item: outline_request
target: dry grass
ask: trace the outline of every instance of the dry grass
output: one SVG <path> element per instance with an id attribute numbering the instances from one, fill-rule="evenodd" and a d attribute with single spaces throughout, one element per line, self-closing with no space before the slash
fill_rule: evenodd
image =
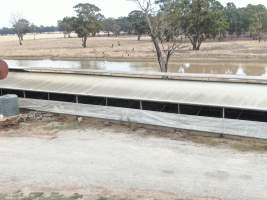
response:
<path id="1" fill-rule="evenodd" d="M 81 40 L 78 38 L 63 38 L 62 34 L 56 33 L 58 34 L 41 34 L 36 36 L 36 40 L 33 39 L 33 35 L 29 35 L 25 36 L 24 46 L 19 46 L 15 36 L 0 36 L 0 57 L 8 58 L 16 58 L 20 57 L 27 58 L 53 58 L 76 59 L 103 59 L 144 60 L 144 59 L 149 60 L 155 59 L 155 52 L 152 43 L 148 37 L 143 37 L 141 41 L 137 41 L 135 36 L 123 36 L 118 38 L 114 37 L 103 37 L 89 38 L 88 43 L 88 48 L 85 49 L 81 48 Z M 191 51 L 191 45 L 189 44 L 183 49 L 178 50 L 172 61 L 191 60 L 205 60 L 205 62 L 214 61 L 254 61 L 267 61 L 267 42 L 258 43 L 257 41 L 226 41 L 224 42 L 208 42 L 204 43 L 200 52 L 195 52 Z M 112 49 L 112 43 L 114 46 Z M 120 47 L 118 44 L 119 41 Z"/>

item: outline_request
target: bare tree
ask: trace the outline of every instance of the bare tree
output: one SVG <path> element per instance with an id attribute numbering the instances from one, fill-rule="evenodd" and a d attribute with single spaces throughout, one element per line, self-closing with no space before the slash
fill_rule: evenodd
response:
<path id="1" fill-rule="evenodd" d="M 155 48 L 156 49 L 157 57 L 161 72 L 168 72 L 168 67 L 169 61 L 171 57 L 177 49 L 182 47 L 181 38 L 181 32 L 178 25 L 178 21 L 174 20 L 176 14 L 171 12 L 171 10 L 159 10 L 156 5 L 154 1 L 150 0 L 129 0 L 131 1 L 135 1 L 138 5 L 141 10 L 144 14 L 150 30 L 150 35 Z"/>
<path id="2" fill-rule="evenodd" d="M 16 15 L 12 16 L 12 18 L 11 22 L 14 30 L 17 35 L 19 40 L 19 44 L 22 45 L 23 38 L 26 33 L 30 32 L 31 28 L 30 30 L 30 25 L 29 21 L 19 16 L 14 16 Z"/>

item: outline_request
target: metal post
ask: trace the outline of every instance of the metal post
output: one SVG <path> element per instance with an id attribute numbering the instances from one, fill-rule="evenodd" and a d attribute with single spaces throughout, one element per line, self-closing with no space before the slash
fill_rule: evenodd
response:
<path id="1" fill-rule="evenodd" d="M 26 98 L 26 93 L 27 92 L 23 91 L 23 98 Z"/>
<path id="2" fill-rule="evenodd" d="M 76 103 L 78 104 L 79 103 L 79 99 L 77 95 L 76 94 L 75 99 Z"/>
<path id="3" fill-rule="evenodd" d="M 178 104 L 178 114 L 181 114 L 180 108 L 180 104 Z"/>
<path id="4" fill-rule="evenodd" d="M 225 108 L 223 106 L 222 111 L 222 117 L 224 120 L 225 116 Z"/>
<path id="5" fill-rule="evenodd" d="M 141 102 L 140 100 L 140 109 L 143 110 L 142 100 Z"/>
<path id="6" fill-rule="evenodd" d="M 105 106 L 108 106 L 108 98 L 106 98 Z"/>

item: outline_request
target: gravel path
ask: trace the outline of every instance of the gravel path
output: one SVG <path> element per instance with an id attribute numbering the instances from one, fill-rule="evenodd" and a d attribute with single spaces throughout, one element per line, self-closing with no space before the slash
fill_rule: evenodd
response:
<path id="1" fill-rule="evenodd" d="M 119 134 L 107 127 L 103 129 L 91 128 L 69 131 L 61 130 L 56 138 L 28 137 L 0 137 L 0 192 L 11 192 L 20 189 L 24 191 L 82 191 L 87 192 L 91 189 L 99 187 L 112 189 L 127 190 L 135 189 L 145 191 L 174 193 L 182 197 L 213 197 L 225 200 L 235 200 L 239 199 L 246 200 L 267 200 L 267 153 L 252 152 L 246 153 L 227 148 L 210 146 L 188 142 L 153 136 L 144 136 L 136 134 Z"/>

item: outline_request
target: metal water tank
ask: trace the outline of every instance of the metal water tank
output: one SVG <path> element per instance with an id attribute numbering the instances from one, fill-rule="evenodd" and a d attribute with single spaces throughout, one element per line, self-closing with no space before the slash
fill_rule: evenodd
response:
<path id="1" fill-rule="evenodd" d="M 18 100 L 18 96 L 16 95 L 3 95 L 5 96 L 0 96 L 0 115 L 4 115 L 2 116 L 6 117 L 18 115 L 19 111 Z"/>
<path id="2" fill-rule="evenodd" d="M 2 80 L 6 78 L 7 78 L 8 72 L 8 66 L 6 62 L 2 60 L 0 60 L 0 80 Z"/>

